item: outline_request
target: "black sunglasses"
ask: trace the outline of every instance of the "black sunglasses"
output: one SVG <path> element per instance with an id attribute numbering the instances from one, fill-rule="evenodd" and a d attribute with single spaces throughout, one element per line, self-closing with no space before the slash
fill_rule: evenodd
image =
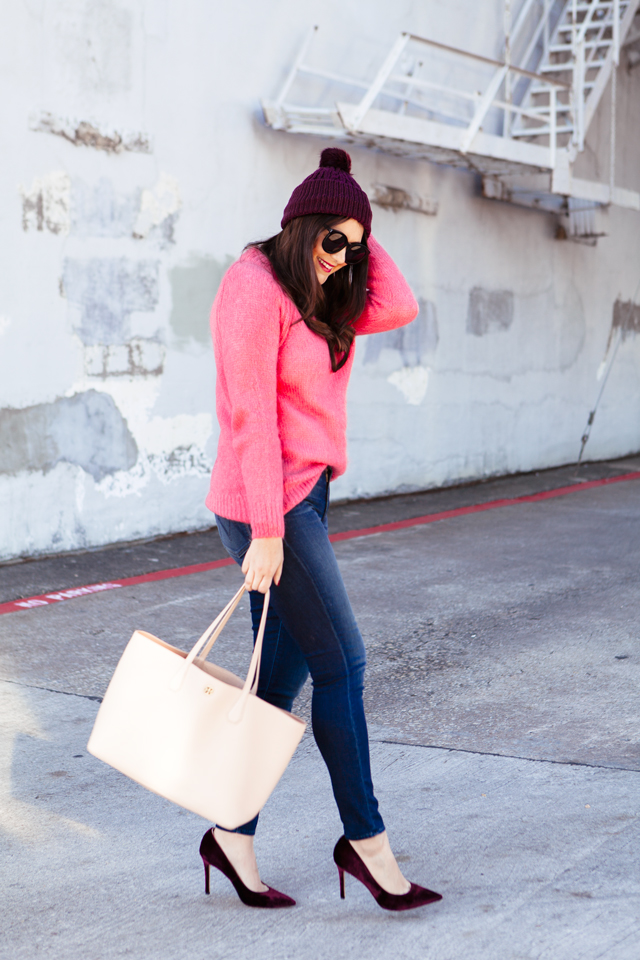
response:
<path id="1" fill-rule="evenodd" d="M 326 227 L 329 231 L 322 241 L 322 247 L 324 251 L 334 255 L 346 247 L 345 262 L 351 265 L 362 262 L 368 255 L 369 251 L 364 243 L 350 243 L 346 235 L 340 231 L 330 227 Z"/>

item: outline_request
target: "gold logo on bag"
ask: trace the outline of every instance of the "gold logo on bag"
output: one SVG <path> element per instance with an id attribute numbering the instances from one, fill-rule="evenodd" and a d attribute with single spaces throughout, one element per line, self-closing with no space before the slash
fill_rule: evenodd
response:
<path id="1" fill-rule="evenodd" d="M 204 688 L 204 692 L 208 695 L 211 695 L 214 691 L 212 687 L 208 686 Z"/>

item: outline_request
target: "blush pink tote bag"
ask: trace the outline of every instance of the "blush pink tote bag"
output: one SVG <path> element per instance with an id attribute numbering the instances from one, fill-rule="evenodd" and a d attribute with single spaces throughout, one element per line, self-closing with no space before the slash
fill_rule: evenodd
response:
<path id="1" fill-rule="evenodd" d="M 89 752 L 150 790 L 230 830 L 250 820 L 260 811 L 284 772 L 304 732 L 305 724 L 301 719 L 256 697 L 269 594 L 265 595 L 263 614 L 245 682 L 231 673 L 204 660 L 246 591 L 243 586 L 187 654 L 146 632 L 136 630 L 121 657 L 101 705 L 88 745 Z"/>

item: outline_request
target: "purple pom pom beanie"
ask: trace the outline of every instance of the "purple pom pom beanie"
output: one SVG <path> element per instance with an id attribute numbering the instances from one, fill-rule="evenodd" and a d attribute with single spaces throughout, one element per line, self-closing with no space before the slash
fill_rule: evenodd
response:
<path id="1" fill-rule="evenodd" d="M 312 214 L 324 214 L 342 216 L 346 219 L 353 218 L 363 225 L 366 239 L 371 231 L 372 212 L 368 197 L 351 175 L 351 160 L 349 154 L 338 148 L 328 148 L 322 151 L 319 168 L 295 188 L 285 209 L 281 223 L 282 228 L 294 218 Z"/>

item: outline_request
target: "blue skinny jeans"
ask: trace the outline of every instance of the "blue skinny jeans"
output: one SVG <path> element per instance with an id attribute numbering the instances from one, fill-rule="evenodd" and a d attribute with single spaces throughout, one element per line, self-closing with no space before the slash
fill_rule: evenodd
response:
<path id="1" fill-rule="evenodd" d="M 363 704 L 363 684 L 366 659 L 364 646 L 328 536 L 327 510 L 329 495 L 329 473 L 325 470 L 309 495 L 285 515 L 284 564 L 280 585 L 272 584 L 257 694 L 266 701 L 289 712 L 310 673 L 312 681 L 312 726 L 314 737 L 329 771 L 334 795 L 347 839 L 358 840 L 378 835 L 385 829 L 374 794 L 370 768 L 368 737 Z M 219 533 L 226 551 L 240 566 L 251 543 L 251 525 L 216 516 Z M 264 594 L 251 590 L 250 603 L 255 641 L 263 607 Z M 254 835 L 258 816 L 234 832 Z"/>

